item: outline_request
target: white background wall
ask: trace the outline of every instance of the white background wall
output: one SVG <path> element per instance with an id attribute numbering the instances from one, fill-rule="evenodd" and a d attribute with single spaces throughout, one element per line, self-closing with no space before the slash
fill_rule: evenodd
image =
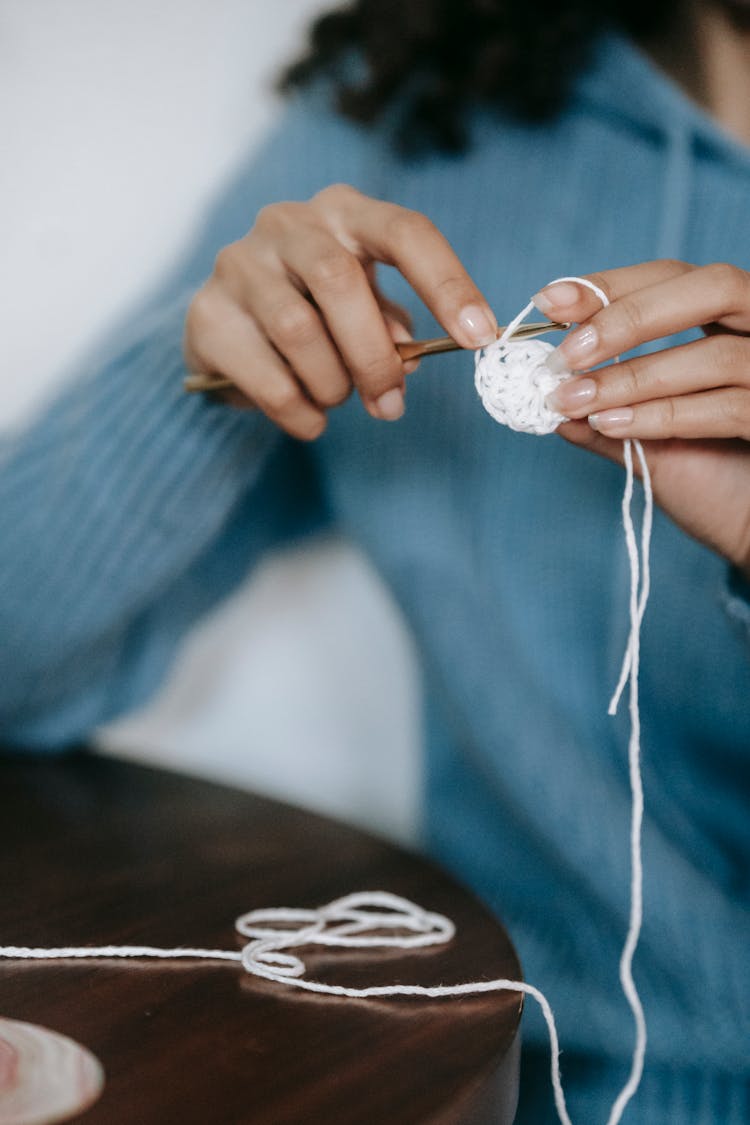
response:
<path id="1" fill-rule="evenodd" d="M 3 360 L 0 427 L 27 425 L 48 394 L 115 316 L 158 278 L 187 239 L 203 206 L 278 110 L 267 89 L 275 68 L 298 47 L 307 19 L 323 6 L 319 0 L 49 0 L 0 0 L 0 319 Z M 393 607 L 364 562 L 349 547 L 329 542 L 267 565 L 189 638 L 173 677 L 154 706 L 102 734 L 108 748 L 283 795 L 407 839 L 413 830 L 418 782 L 417 674 L 412 652 Z"/>

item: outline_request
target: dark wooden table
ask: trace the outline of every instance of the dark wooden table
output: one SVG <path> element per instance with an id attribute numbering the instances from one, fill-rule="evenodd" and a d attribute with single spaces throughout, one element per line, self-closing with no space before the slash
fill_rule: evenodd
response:
<path id="1" fill-rule="evenodd" d="M 356 986 L 402 982 L 430 984 L 519 975 L 518 961 L 505 932 L 477 900 L 425 860 L 329 819 L 227 788 L 81 752 L 57 761 L 0 755 L 0 943 L 39 946 L 114 944 L 240 948 L 233 920 L 247 909 L 264 906 L 317 906 L 354 890 L 390 890 L 452 917 L 458 937 L 448 946 L 430 951 L 303 951 L 309 975 Z M 106 1069 L 106 1084 L 100 1100 L 80 1118 L 87 1125 L 317 1125 L 446 1125 L 512 1122 L 517 1093 L 520 998 L 516 993 L 436 1001 L 369 1001 L 310 996 L 249 976 L 235 965 L 104 962 L 0 962 L 0 1015 L 43 1025 L 71 1036 L 94 1052 Z"/>

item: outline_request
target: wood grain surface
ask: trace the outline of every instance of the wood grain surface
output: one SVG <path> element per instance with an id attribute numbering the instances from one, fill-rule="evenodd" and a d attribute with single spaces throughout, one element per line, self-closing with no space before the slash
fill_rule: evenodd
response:
<path id="1" fill-rule="evenodd" d="M 153 944 L 239 948 L 233 920 L 247 909 L 265 906 L 317 906 L 352 890 L 390 890 L 452 917 L 458 928 L 450 946 L 416 951 L 303 951 L 309 975 L 355 987 L 398 982 L 433 984 L 521 975 L 518 961 L 506 933 L 478 901 L 430 863 L 345 825 L 273 801 L 178 775 L 78 752 L 55 760 L 0 754 L 0 943 L 31 945 Z M 300 994 L 244 974 L 238 965 L 70 962 L 0 962 L 0 1015 L 43 1025 L 70 1036 L 92 1050 L 106 1068 L 103 1097 L 79 1119 L 89 1125 L 377 1125 L 452 1125 L 486 1122 L 510 1125 L 517 1098 L 519 994 L 432 1001 L 360 1001 Z"/>

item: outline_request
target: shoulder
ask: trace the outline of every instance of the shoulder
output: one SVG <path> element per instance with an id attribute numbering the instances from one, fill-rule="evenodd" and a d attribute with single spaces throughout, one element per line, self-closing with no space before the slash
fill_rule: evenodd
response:
<path id="1" fill-rule="evenodd" d="M 274 120 L 261 139 L 239 156 L 235 170 L 206 208 L 199 229 L 199 237 L 178 269 L 182 284 L 200 283 L 212 267 L 215 255 L 220 248 L 242 237 L 254 223 L 257 214 L 265 205 L 288 200 L 304 201 L 331 183 L 345 182 L 370 195 L 382 195 L 384 156 L 387 145 L 382 128 L 366 128 L 348 120 L 337 111 L 331 83 L 320 81 L 279 101 Z"/>

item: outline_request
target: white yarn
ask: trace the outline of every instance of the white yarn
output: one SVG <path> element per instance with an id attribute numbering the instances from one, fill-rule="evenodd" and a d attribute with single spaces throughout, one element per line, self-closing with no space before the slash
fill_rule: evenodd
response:
<path id="1" fill-rule="evenodd" d="M 560 1077 L 558 1036 L 552 1010 L 545 996 L 532 985 L 503 978 L 452 985 L 390 985 L 353 988 L 307 979 L 305 961 L 287 950 L 312 945 L 340 948 L 393 948 L 408 949 L 444 944 L 455 936 L 455 926 L 447 916 L 428 911 L 400 896 L 382 891 L 352 893 L 317 909 L 263 908 L 250 911 L 236 920 L 235 928 L 242 936 L 252 938 L 240 952 L 214 949 L 119 946 L 39 948 L 11 946 L 0 946 L 0 959 L 37 960 L 126 958 L 187 959 L 241 963 L 247 972 L 264 979 L 319 994 L 358 999 L 397 997 L 443 998 L 506 991 L 530 994 L 540 1004 L 549 1032 L 551 1047 L 551 1075 L 555 1099 L 563 1125 L 572 1125 L 566 1109 Z"/>
<path id="2" fill-rule="evenodd" d="M 475 358 L 475 387 L 487 412 L 498 422 L 520 432 L 543 435 L 553 432 L 567 418 L 548 406 L 546 397 L 571 375 L 570 371 L 552 372 L 547 365 L 547 359 L 554 349 L 548 342 L 535 339 L 513 340 L 514 332 L 535 306 L 532 299 L 507 326 L 498 340 L 477 351 Z M 609 303 L 606 294 L 595 284 L 583 278 L 563 277 L 548 284 L 573 281 L 592 290 L 606 308 Z"/>
<path id="3" fill-rule="evenodd" d="M 535 339 L 513 341 L 508 338 L 510 325 L 500 338 L 477 353 L 475 371 L 475 386 L 485 408 L 494 420 L 517 431 L 540 435 L 552 433 L 565 418 L 546 404 L 546 398 L 571 373 L 566 371 L 556 374 L 549 370 L 545 362 L 553 349 L 549 343 Z M 530 311 L 534 304 L 529 304 L 522 314 L 523 319 Z"/>
<path id="4" fill-rule="evenodd" d="M 445 998 L 502 991 L 525 993 L 539 1002 L 548 1030 L 551 1050 L 551 1079 L 557 1112 L 562 1125 L 571 1125 L 561 1081 L 559 1041 L 552 1008 L 543 993 L 532 985 L 503 978 L 450 985 L 389 985 L 354 988 L 307 979 L 305 961 L 288 950 L 314 945 L 336 948 L 416 948 L 444 944 L 453 938 L 456 928 L 451 920 L 387 891 L 352 893 L 317 909 L 263 908 L 250 911 L 236 920 L 236 931 L 249 940 L 241 951 L 184 947 L 118 946 L 38 948 L 0 945 L 0 958 L 31 960 L 134 958 L 169 960 L 182 959 L 240 963 L 248 973 L 273 982 L 320 994 L 359 999 L 395 997 Z M 645 1017 L 632 974 L 632 964 L 642 924 L 642 844 L 643 792 L 640 765 L 640 720 L 638 700 L 640 628 L 649 592 L 649 552 L 653 513 L 653 497 L 648 467 L 640 441 L 624 440 L 626 480 L 622 503 L 622 516 L 630 567 L 629 636 L 618 683 L 609 705 L 609 714 L 615 714 L 625 683 L 629 683 L 630 738 L 628 752 L 632 805 L 630 839 L 631 863 L 630 922 L 620 962 L 620 982 L 633 1015 L 636 1033 L 630 1074 L 611 1109 L 606 1125 L 618 1124 L 642 1077 L 647 1037 Z M 512 343 L 508 338 L 534 306 L 531 301 L 508 326 L 498 342 L 477 354 L 476 385 L 485 406 L 492 415 L 512 428 L 538 434 L 549 433 L 564 419 L 547 408 L 543 400 L 550 390 L 536 343 L 547 355 L 552 348 L 537 341 Z M 639 555 L 631 509 L 634 477 L 632 447 L 637 451 L 644 487 L 644 512 Z M 609 302 L 602 290 L 584 278 L 559 278 L 589 287 L 606 306 Z M 526 385 L 520 394 L 508 387 L 515 375 Z M 556 386 L 565 376 L 547 372 Z"/>
<path id="5" fill-rule="evenodd" d="M 622 503 L 622 517 L 630 568 L 630 631 L 619 679 L 608 708 L 609 715 L 615 715 L 626 682 L 630 685 L 629 706 L 631 725 L 628 752 L 630 785 L 632 798 L 630 841 L 631 863 L 631 889 L 629 927 L 620 961 L 620 982 L 634 1019 L 635 1041 L 630 1074 L 611 1110 L 607 1125 L 617 1125 L 626 1106 L 637 1090 L 643 1071 L 647 1038 L 645 1017 L 632 973 L 632 964 L 642 925 L 642 847 L 643 791 L 640 764 L 640 718 L 638 700 L 638 680 L 641 625 L 650 589 L 649 553 L 653 516 L 653 496 L 649 470 L 640 441 L 626 439 L 623 444 L 626 479 Z M 546 359 L 553 349 L 551 345 L 538 341 L 513 341 L 512 334 L 535 306 L 531 300 L 508 325 L 499 340 L 476 353 L 475 386 L 485 407 L 492 417 L 514 429 L 540 435 L 552 432 L 565 418 L 546 406 L 545 396 L 572 373 L 564 371 L 557 375 L 546 366 Z M 644 488 L 644 508 L 639 559 L 631 508 L 633 489 L 633 445 L 639 458 Z M 610 302 L 603 290 L 588 279 L 577 277 L 563 277 L 547 284 L 573 282 L 591 289 L 606 308 Z M 556 1100 L 558 1115 L 565 1121 L 560 1104 Z M 532 353 L 530 343 L 538 345 Z"/>
<path id="6" fill-rule="evenodd" d="M 612 1109 L 609 1120 L 612 1125 L 619 1121 L 627 1104 L 637 1091 L 643 1072 L 647 1039 L 647 1030 L 643 1009 L 632 974 L 632 963 L 640 934 L 643 912 L 642 832 L 644 801 L 640 761 L 640 720 L 638 690 L 640 647 L 640 628 L 650 588 L 649 553 L 653 514 L 653 497 L 649 469 L 640 441 L 633 441 L 641 467 L 645 501 L 641 537 L 641 568 L 632 519 L 633 466 L 631 440 L 624 440 L 626 482 L 622 504 L 623 521 L 630 566 L 630 631 L 620 678 L 609 706 L 609 715 L 615 715 L 625 681 L 629 680 L 629 709 L 631 726 L 628 750 L 629 774 L 632 799 L 630 840 L 631 862 L 631 883 L 629 927 L 621 957 L 619 971 L 621 985 L 633 1015 L 636 1034 L 630 1074 Z M 639 593 L 639 568 L 642 572 L 641 588 Z"/>

